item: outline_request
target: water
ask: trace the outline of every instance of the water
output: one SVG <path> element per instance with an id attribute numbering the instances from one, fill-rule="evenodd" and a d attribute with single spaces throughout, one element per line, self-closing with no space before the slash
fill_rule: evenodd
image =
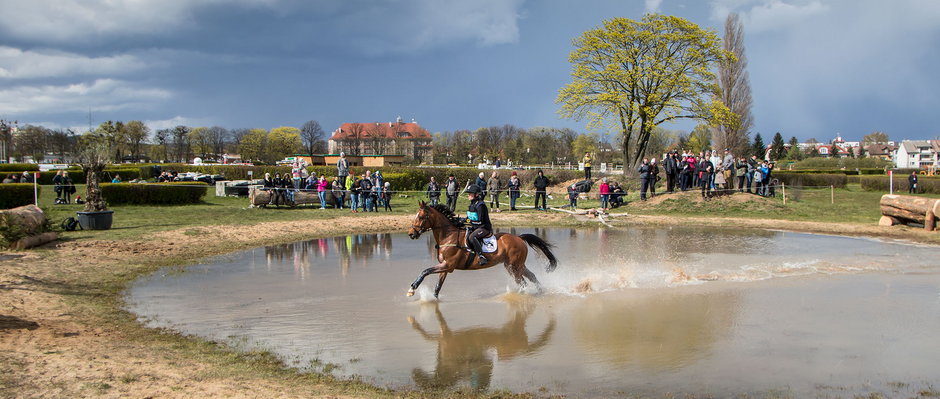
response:
<path id="1" fill-rule="evenodd" d="M 435 264 L 433 243 L 424 237 L 410 241 L 406 235 L 356 235 L 255 249 L 142 279 L 128 292 L 129 308 L 153 327 L 167 327 L 248 348 L 271 349 L 293 366 L 355 377 L 386 387 L 505 389 L 582 397 L 606 397 L 624 392 L 644 394 L 689 393 L 718 395 L 784 393 L 794 396 L 850 396 L 875 392 L 908 397 L 940 383 L 940 248 L 866 239 L 757 230 L 678 228 L 609 230 L 561 229 L 517 229 L 513 233 L 535 233 L 555 244 L 560 266 L 546 275 L 542 256 L 529 256 L 529 266 L 544 284 L 544 293 L 520 292 L 501 266 L 479 271 L 457 271 L 447 279 L 439 302 L 430 300 L 436 277 L 430 276 L 413 299 L 403 295 L 420 270 Z"/>

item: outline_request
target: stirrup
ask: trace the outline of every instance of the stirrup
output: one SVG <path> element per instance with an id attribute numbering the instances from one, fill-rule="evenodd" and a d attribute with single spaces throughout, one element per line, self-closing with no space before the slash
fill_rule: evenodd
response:
<path id="1" fill-rule="evenodd" d="M 479 261 L 480 265 L 485 265 L 488 261 L 484 255 L 481 254 L 477 257 L 479 257 Z"/>

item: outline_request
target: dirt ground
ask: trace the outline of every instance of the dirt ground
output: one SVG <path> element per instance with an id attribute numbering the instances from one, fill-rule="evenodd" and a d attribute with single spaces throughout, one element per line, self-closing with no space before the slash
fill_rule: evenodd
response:
<path id="1" fill-rule="evenodd" d="M 139 326 L 130 315 L 120 310 L 120 298 L 97 285 L 121 284 L 147 270 L 155 270 L 154 263 L 188 262 L 200 258 L 267 244 L 351 233 L 406 231 L 413 217 L 393 215 L 371 217 L 365 227 L 361 218 L 338 218 L 327 221 L 270 222 L 249 227 L 217 226 L 188 228 L 151 234 L 133 241 L 80 240 L 51 243 L 38 250 L 0 253 L 0 396 L 22 398 L 31 397 L 180 398 L 201 397 L 262 398 L 283 397 L 355 397 L 398 396 L 379 390 L 352 390 L 337 382 L 297 379 L 291 373 L 273 374 L 267 371 L 233 370 L 241 357 L 235 355 L 230 364 L 216 345 L 181 344 L 182 339 L 171 333 L 157 333 Z M 784 221 L 764 219 L 702 218 L 614 214 L 607 220 L 615 226 L 642 225 L 669 225 L 732 226 L 895 238 L 937 243 L 937 234 L 905 227 Z M 492 216 L 498 226 L 572 225 L 572 215 L 557 213 L 519 213 L 503 212 Z M 205 357 L 192 354 L 206 352 Z"/>

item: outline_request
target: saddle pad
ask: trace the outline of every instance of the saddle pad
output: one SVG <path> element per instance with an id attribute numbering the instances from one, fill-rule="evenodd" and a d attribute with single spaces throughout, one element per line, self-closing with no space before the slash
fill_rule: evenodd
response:
<path id="1" fill-rule="evenodd" d="M 482 240 L 482 251 L 485 253 L 493 253 L 497 251 L 497 239 L 495 235 L 490 236 Z"/>

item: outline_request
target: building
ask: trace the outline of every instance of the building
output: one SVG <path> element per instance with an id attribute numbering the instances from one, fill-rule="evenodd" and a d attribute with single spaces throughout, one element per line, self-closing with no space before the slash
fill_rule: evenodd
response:
<path id="1" fill-rule="evenodd" d="M 433 154 L 432 137 L 430 133 L 413 120 L 409 123 L 403 122 L 400 116 L 395 122 L 379 123 L 344 123 L 333 133 L 328 142 L 328 151 L 333 154 L 344 152 L 348 155 L 401 155 L 419 162 L 432 163 Z"/>
<path id="2" fill-rule="evenodd" d="M 895 164 L 897 168 L 927 169 L 937 166 L 940 161 L 940 141 L 936 140 L 903 140 L 898 147 L 897 153 L 895 157 Z"/>
<path id="3" fill-rule="evenodd" d="M 871 144 L 864 147 L 864 153 L 866 157 L 873 158 L 879 158 L 883 160 L 890 161 L 892 160 L 894 154 L 897 149 L 895 145 L 889 144 Z"/>
<path id="4" fill-rule="evenodd" d="M 401 155 L 365 155 L 361 156 L 353 155 L 346 155 L 347 162 L 350 167 L 357 166 L 372 167 L 399 166 L 403 165 L 405 156 Z M 310 165 L 318 166 L 329 165 L 335 166 L 338 162 L 340 158 L 340 154 L 327 154 L 313 155 L 297 154 L 293 157 L 287 159 L 297 160 L 301 160 Z"/>

